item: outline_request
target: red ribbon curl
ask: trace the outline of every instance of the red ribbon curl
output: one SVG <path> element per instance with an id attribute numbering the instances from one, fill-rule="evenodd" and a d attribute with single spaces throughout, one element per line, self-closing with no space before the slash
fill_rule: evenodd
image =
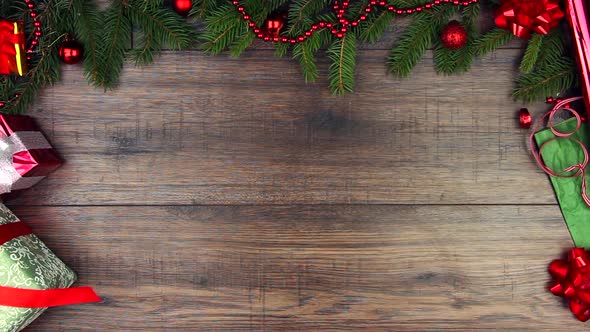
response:
<path id="1" fill-rule="evenodd" d="M 502 4 L 495 12 L 495 23 L 497 27 L 509 30 L 518 37 L 526 39 L 531 37 L 531 33 L 534 32 L 541 34 L 546 34 L 558 25 L 560 20 L 565 16 L 559 5 L 560 0 L 504 0 Z"/>
<path id="2" fill-rule="evenodd" d="M 570 309 L 577 319 L 584 322 L 590 319 L 590 260 L 586 251 L 582 248 L 574 248 L 569 252 L 567 260 L 554 260 L 549 267 L 549 272 L 555 280 L 555 284 L 550 289 L 554 295 L 568 298 Z"/>
<path id="3" fill-rule="evenodd" d="M 49 289 L 43 290 L 16 288 L 0 286 L 0 305 L 5 306 L 28 308 L 42 308 L 94 302 L 100 302 L 102 301 L 90 287 L 79 287 L 56 289 Z M 27 235 L 32 233 L 31 229 L 22 222 L 17 222 L 0 225 L 0 245 L 18 237 Z"/>
<path id="4" fill-rule="evenodd" d="M 11 70 L 13 65 L 16 61 L 16 54 L 15 44 L 24 45 L 24 36 L 23 32 L 15 34 L 14 31 L 14 22 L 9 21 L 5 20 L 0 20 L 0 74 L 7 75 L 11 74 Z"/>

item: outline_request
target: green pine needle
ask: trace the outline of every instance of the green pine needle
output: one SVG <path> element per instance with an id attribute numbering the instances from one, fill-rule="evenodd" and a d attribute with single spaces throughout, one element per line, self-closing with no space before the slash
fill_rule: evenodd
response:
<path id="1" fill-rule="evenodd" d="M 455 7 L 446 5 L 448 6 L 436 7 L 428 12 L 422 12 L 415 15 L 415 19 L 407 29 L 393 49 L 388 59 L 389 72 L 400 77 L 407 77 L 411 72 L 415 65 L 420 61 L 427 49 L 432 43 L 433 39 L 437 36 L 439 28 L 442 22 L 447 22 L 449 17 L 455 12 Z"/>
<path id="2" fill-rule="evenodd" d="M 395 15 L 389 11 L 381 11 L 377 16 L 363 22 L 360 26 L 361 33 L 360 34 L 360 39 L 365 42 L 374 43 L 382 36 L 385 31 L 390 25 Z"/>
<path id="3" fill-rule="evenodd" d="M 206 32 L 202 34 L 202 48 L 210 54 L 215 55 L 225 50 L 228 46 L 237 41 L 237 38 L 243 34 L 249 28 L 241 16 L 240 13 L 235 10 L 234 6 L 230 4 L 227 4 L 212 11 L 211 15 L 204 20 L 207 27 Z"/>
<path id="4" fill-rule="evenodd" d="M 482 37 L 475 41 L 474 51 L 476 55 L 481 56 L 489 53 L 507 44 L 511 41 L 516 38 L 512 33 L 504 29 L 494 28 L 489 32 L 482 36 Z"/>
<path id="5" fill-rule="evenodd" d="M 577 85 L 577 80 L 575 63 L 568 59 L 563 59 L 556 62 L 551 65 L 540 68 L 530 73 L 520 76 L 517 80 L 517 88 L 513 91 L 513 96 L 518 99 L 527 102 L 531 102 L 537 100 L 542 100 L 548 96 L 556 95 L 569 89 Z"/>
<path id="6" fill-rule="evenodd" d="M 528 44 L 521 62 L 520 67 L 520 71 L 523 73 L 530 73 L 534 69 L 540 54 L 543 43 L 544 35 L 538 34 L 534 34 L 528 43 Z"/>
<path id="7" fill-rule="evenodd" d="M 90 79 L 96 86 L 106 89 L 112 88 L 116 86 L 118 82 L 118 78 L 125 62 L 126 49 L 130 43 L 132 25 L 131 21 L 128 17 L 128 9 L 121 1 L 114 1 L 107 10 L 104 16 L 104 32 L 102 41 L 99 43 L 99 47 L 96 52 L 97 58 L 105 60 L 99 62 L 96 68 L 91 72 L 92 76 Z"/>
<path id="8" fill-rule="evenodd" d="M 275 46 L 275 56 L 279 57 L 283 57 L 287 55 L 288 51 L 289 51 L 290 45 L 286 43 L 276 43 Z"/>
<path id="9" fill-rule="evenodd" d="M 542 46 L 541 45 L 537 61 L 537 66 L 542 67 L 540 66 L 550 65 L 555 62 L 560 60 L 564 55 L 565 51 L 565 47 L 563 37 L 563 31 L 558 28 L 554 29 L 548 34 L 543 37 Z"/>
<path id="10" fill-rule="evenodd" d="M 338 95 L 342 95 L 348 92 L 352 92 L 354 87 L 356 63 L 356 50 L 357 46 L 356 42 L 356 38 L 354 34 L 347 34 L 342 38 L 335 40 L 327 51 L 328 56 L 332 61 L 329 71 L 330 88 L 333 94 Z"/>

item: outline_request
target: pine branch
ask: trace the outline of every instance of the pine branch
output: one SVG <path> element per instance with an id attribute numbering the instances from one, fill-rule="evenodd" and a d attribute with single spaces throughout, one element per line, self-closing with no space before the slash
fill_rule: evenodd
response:
<path id="1" fill-rule="evenodd" d="M 407 29 L 393 49 L 388 59 L 389 72 L 400 77 L 405 77 L 409 75 L 414 67 L 420 60 L 424 54 L 427 48 L 431 46 L 433 38 L 437 35 L 438 29 L 442 23 L 447 21 L 449 16 L 456 10 L 451 6 L 434 7 L 431 11 L 417 14 L 413 22 Z"/>
<path id="2" fill-rule="evenodd" d="M 317 79 L 319 75 L 316 63 L 315 53 L 323 46 L 322 41 L 322 35 L 329 33 L 325 30 L 316 32 L 316 33 L 309 38 L 304 42 L 296 44 L 293 49 L 293 57 L 300 62 L 301 67 L 306 83 L 313 82 Z"/>
<path id="3" fill-rule="evenodd" d="M 333 94 L 340 95 L 353 91 L 355 79 L 356 59 L 356 38 L 354 34 L 346 34 L 342 39 L 337 39 L 327 51 L 328 56 L 332 61 L 329 71 L 330 88 Z"/>
<path id="4" fill-rule="evenodd" d="M 537 66 L 541 67 L 542 66 L 549 65 L 555 62 L 560 60 L 563 56 L 565 51 L 565 47 L 563 39 L 563 31 L 559 27 L 554 29 L 548 34 L 543 37 L 542 46 L 541 45 L 537 61 Z"/>
<path id="5" fill-rule="evenodd" d="M 368 20 L 364 21 L 360 26 L 361 33 L 360 34 L 360 39 L 366 42 L 375 43 L 383 34 L 394 18 L 394 14 L 388 11 L 381 11 L 376 17 L 372 17 Z"/>
<path id="6" fill-rule="evenodd" d="M 476 55 L 481 56 L 491 52 L 507 44 L 516 37 L 510 32 L 503 29 L 495 28 L 475 41 L 475 47 L 474 51 Z"/>
<path id="7" fill-rule="evenodd" d="M 255 36 L 253 32 L 249 29 L 245 29 L 240 35 L 236 37 L 236 41 L 229 47 L 230 51 L 230 55 L 234 57 L 238 57 L 255 41 Z"/>
<path id="8" fill-rule="evenodd" d="M 193 2 L 193 5 L 189 13 L 189 17 L 194 17 L 199 19 L 203 19 L 207 13 L 209 11 L 213 9 L 219 5 L 219 1 L 217 0 L 197 0 Z"/>
<path id="9" fill-rule="evenodd" d="M 445 48 L 442 44 L 440 38 L 436 38 L 435 43 L 434 58 L 436 73 L 448 75 L 464 73 L 469 70 L 475 57 L 474 50 L 474 42 L 477 37 L 477 18 L 479 14 L 479 5 L 473 5 L 463 9 L 462 14 L 462 25 L 468 33 L 468 39 L 465 46 L 463 48 L 456 50 L 450 50 Z M 445 22 L 440 25 L 438 30 L 442 31 L 447 23 Z"/>
<path id="10" fill-rule="evenodd" d="M 97 65 L 90 80 L 96 87 L 101 87 L 105 90 L 116 86 L 125 61 L 125 56 L 126 50 L 130 43 L 132 25 L 131 21 L 128 17 L 128 7 L 120 0 L 115 0 L 107 9 L 104 16 L 104 31 L 103 38 L 96 53 L 97 59 Z"/>
<path id="11" fill-rule="evenodd" d="M 534 69 L 538 59 L 541 52 L 541 48 L 543 44 L 544 35 L 538 34 L 534 34 L 529 41 L 520 65 L 520 71 L 523 73 L 530 73 Z"/>
<path id="12" fill-rule="evenodd" d="M 142 29 L 144 33 L 149 33 L 156 40 L 158 44 L 167 46 L 174 50 L 181 50 L 190 47 L 196 39 L 194 28 L 186 23 L 184 19 L 168 9 L 157 6 L 148 6 L 142 9 L 138 4 L 144 0 L 133 0 L 132 5 L 128 7 L 131 20 L 135 23 Z"/>
<path id="13" fill-rule="evenodd" d="M 74 25 L 76 33 L 75 37 L 79 39 L 84 46 L 84 73 L 86 78 L 91 81 L 96 81 L 99 70 L 109 70 L 106 67 L 105 59 L 100 59 L 99 51 L 101 47 L 102 38 L 101 34 L 102 30 L 100 27 L 102 23 L 102 15 L 96 7 L 94 1 L 90 0 L 68 0 L 68 5 L 73 15 L 72 21 Z"/>
<path id="14" fill-rule="evenodd" d="M 518 99 L 526 102 L 530 102 L 543 99 L 548 96 L 556 95 L 573 87 L 577 84 L 576 70 L 574 62 L 568 59 L 562 59 L 550 65 L 538 69 L 528 74 L 524 74 L 517 79 L 517 88 L 513 91 L 513 96 Z"/>
<path id="15" fill-rule="evenodd" d="M 288 20 L 290 25 L 284 34 L 288 36 L 293 36 L 301 33 L 304 29 L 309 27 L 312 23 L 312 18 L 320 13 L 328 4 L 328 0 L 297 0 L 292 2 L 289 8 Z"/>
<path id="16" fill-rule="evenodd" d="M 279 43 L 275 44 L 275 56 L 279 57 L 283 57 L 284 56 L 288 53 L 290 46 L 289 44 L 285 43 Z"/>
<path id="17" fill-rule="evenodd" d="M 231 44 L 235 42 L 237 37 L 241 35 L 245 30 L 250 29 L 240 15 L 231 4 L 227 4 L 216 9 L 205 20 L 207 31 L 202 36 L 203 43 L 202 46 L 209 54 L 216 55 L 225 49 Z"/>

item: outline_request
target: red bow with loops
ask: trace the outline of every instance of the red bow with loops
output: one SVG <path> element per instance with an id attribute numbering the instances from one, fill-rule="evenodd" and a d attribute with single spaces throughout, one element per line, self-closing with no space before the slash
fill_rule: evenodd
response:
<path id="1" fill-rule="evenodd" d="M 555 295 L 568 298 L 569 300 L 570 309 L 576 318 L 584 322 L 590 319 L 590 262 L 586 251 L 582 248 L 574 248 L 569 252 L 567 260 L 554 260 L 549 267 L 549 271 L 555 280 L 555 284 L 551 288 L 551 292 Z"/>
<path id="2" fill-rule="evenodd" d="M 531 37 L 531 33 L 534 32 L 541 34 L 546 34 L 558 25 L 560 20 L 565 16 L 559 5 L 560 0 L 504 0 L 495 13 L 495 23 L 497 27 L 511 31 L 514 35 L 525 39 Z"/>

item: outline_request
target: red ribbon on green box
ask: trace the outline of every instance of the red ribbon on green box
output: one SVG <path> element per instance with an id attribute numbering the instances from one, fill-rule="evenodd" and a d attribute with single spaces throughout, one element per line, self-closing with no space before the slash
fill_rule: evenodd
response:
<path id="1" fill-rule="evenodd" d="M 102 301 L 90 287 L 78 287 L 42 290 L 17 288 L 0 286 L 0 305 L 7 306 L 27 308 L 41 308 L 79 304 L 83 303 L 100 302 Z M 0 245 L 18 237 L 28 235 L 32 233 L 31 229 L 22 222 L 14 222 L 0 225 Z"/>

